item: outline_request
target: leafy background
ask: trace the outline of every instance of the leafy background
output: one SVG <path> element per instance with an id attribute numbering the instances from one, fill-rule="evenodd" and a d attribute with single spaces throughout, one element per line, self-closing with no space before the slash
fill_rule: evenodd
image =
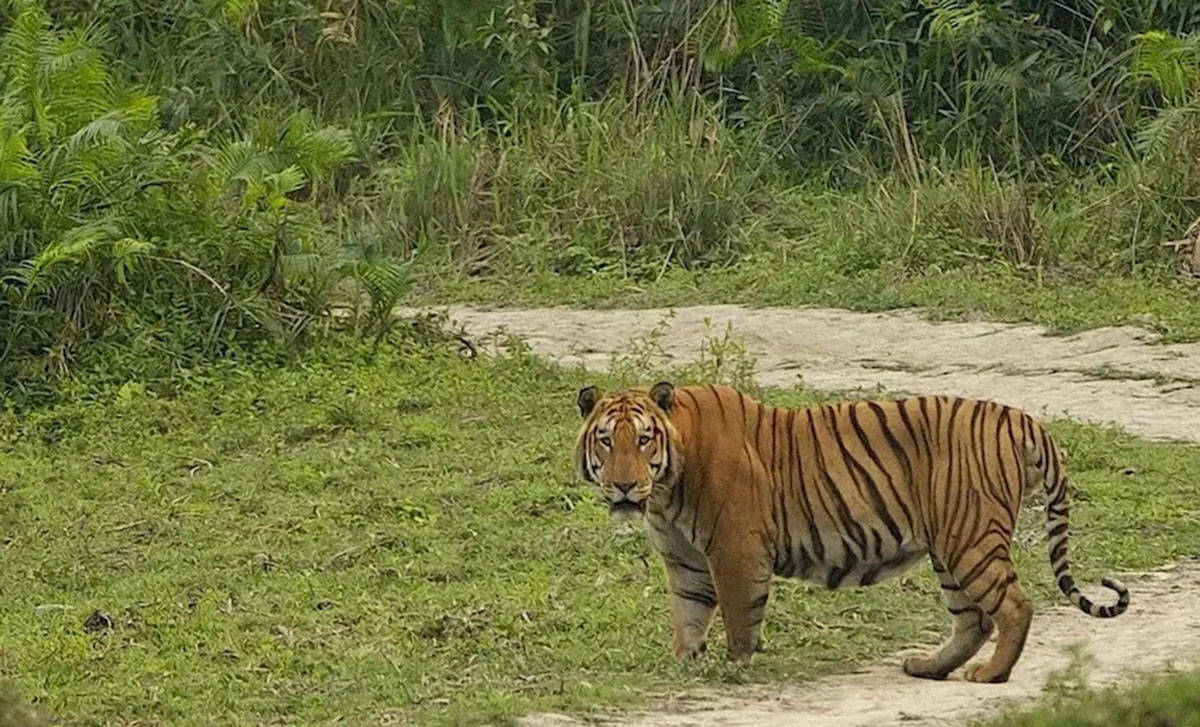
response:
<path id="1" fill-rule="evenodd" d="M 712 270 L 761 258 L 806 260 L 825 277 L 883 272 L 889 280 L 985 266 L 1029 281 L 1137 278 L 1172 286 L 1176 268 L 1163 242 L 1178 237 L 1197 214 L 1197 158 L 1200 8 L 1183 0 L 976 1 L 556 0 L 409 2 L 398 0 L 73 0 L 0 2 L 0 368 L 9 407 L 55 397 L 75 372 L 166 385 L 199 363 L 217 358 L 285 355 L 335 326 L 384 335 L 395 302 L 471 295 L 469 283 L 519 279 L 582 280 L 597 274 L 650 283 L 677 269 Z"/>

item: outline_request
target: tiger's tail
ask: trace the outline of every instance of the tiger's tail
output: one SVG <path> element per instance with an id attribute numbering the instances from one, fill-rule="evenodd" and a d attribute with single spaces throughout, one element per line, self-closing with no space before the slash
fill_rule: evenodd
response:
<path id="1" fill-rule="evenodd" d="M 1098 605 L 1083 595 L 1073 579 L 1068 557 L 1069 520 L 1068 481 L 1057 446 L 1041 426 L 1030 419 L 1026 424 L 1026 465 L 1029 470 L 1029 482 L 1041 480 L 1046 493 L 1046 527 L 1048 538 L 1049 558 L 1058 587 L 1076 607 L 1093 617 L 1112 618 L 1125 612 L 1130 602 L 1129 590 L 1119 581 L 1105 576 L 1100 583 L 1119 594 L 1117 601 L 1110 605 Z"/>

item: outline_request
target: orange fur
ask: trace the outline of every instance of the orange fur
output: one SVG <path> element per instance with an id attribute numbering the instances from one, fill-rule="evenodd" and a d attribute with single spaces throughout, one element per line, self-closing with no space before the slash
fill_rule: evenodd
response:
<path id="1" fill-rule="evenodd" d="M 1067 558 L 1067 480 L 1058 448 L 1039 423 L 1021 411 L 995 403 L 943 397 L 921 397 L 892 401 L 860 401 L 796 410 L 766 406 L 731 388 L 700 386 L 678 388 L 662 382 L 650 390 L 630 389 L 604 396 L 591 387 L 580 391 L 579 408 L 584 420 L 576 446 L 576 461 L 582 477 L 597 484 L 616 517 L 644 517 L 646 532 L 664 560 L 671 594 L 674 651 L 681 659 L 702 653 L 714 609 L 721 608 L 731 659 L 747 659 L 757 648 L 773 574 L 820 581 L 829 587 L 867 585 L 902 572 L 924 557 L 930 558 L 955 624 L 953 635 L 936 653 L 906 660 L 906 673 L 940 679 L 972 658 L 996 626 L 1000 635 L 991 660 L 967 670 L 969 680 L 1004 682 L 1023 649 L 1033 610 L 1018 584 L 1009 554 L 1020 503 L 1030 486 L 1045 488 L 1051 563 L 1060 588 L 1080 609 L 1098 618 L 1118 615 L 1128 607 L 1128 591 L 1117 581 L 1103 580 L 1120 595 L 1114 606 L 1095 606 L 1074 585 Z"/>

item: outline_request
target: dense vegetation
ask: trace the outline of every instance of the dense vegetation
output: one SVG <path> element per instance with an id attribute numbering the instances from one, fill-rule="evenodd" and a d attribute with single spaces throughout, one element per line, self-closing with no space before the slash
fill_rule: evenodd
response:
<path id="1" fill-rule="evenodd" d="M 1171 322 L 1197 302 L 1195 285 L 1180 282 L 1166 241 L 1177 238 L 1200 213 L 1200 37 L 1191 34 L 1200 10 L 1189 0 L 855 0 L 658 0 L 354 1 L 186 0 L 3 0 L 0 4 L 0 369 L 10 405 L 48 397 L 76 370 L 163 383 L 212 358 L 283 353 L 333 323 L 387 332 L 387 311 L 411 289 L 415 300 L 494 296 L 497 282 L 528 281 L 547 298 L 564 298 L 562 280 L 605 280 L 593 297 L 610 299 L 679 275 L 787 269 L 768 298 L 884 305 L 978 306 L 1004 316 L 1011 310 L 959 293 L 962 281 L 988 276 L 1019 300 L 1040 286 L 1101 288 L 1119 314 L 1079 314 L 1085 323 L 1140 319 L 1180 337 L 1200 333 L 1197 321 Z"/>

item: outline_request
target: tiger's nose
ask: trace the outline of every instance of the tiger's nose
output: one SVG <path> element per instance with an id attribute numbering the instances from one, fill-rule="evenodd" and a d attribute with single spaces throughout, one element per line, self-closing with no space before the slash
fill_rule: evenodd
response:
<path id="1" fill-rule="evenodd" d="M 635 482 L 614 482 L 613 485 L 619 493 L 628 497 L 630 492 L 638 484 Z"/>

